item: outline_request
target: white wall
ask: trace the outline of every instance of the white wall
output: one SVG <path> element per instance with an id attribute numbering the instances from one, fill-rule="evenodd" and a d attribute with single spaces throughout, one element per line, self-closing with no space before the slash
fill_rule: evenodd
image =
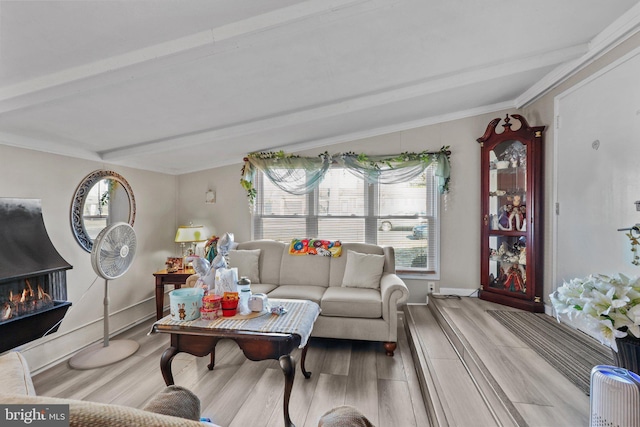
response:
<path id="1" fill-rule="evenodd" d="M 120 174 L 130 183 L 136 199 L 137 211 L 134 227 L 138 238 L 137 255 L 131 268 L 123 277 L 110 282 L 110 293 L 111 331 L 115 332 L 155 314 L 154 282 L 153 273 L 163 267 L 167 256 L 173 256 L 175 252 L 174 238 L 176 219 L 175 207 L 177 179 L 173 176 L 107 165 L 97 162 L 78 159 L 0 145 L 0 197 L 35 198 L 41 199 L 45 225 L 52 242 L 63 258 L 74 267 L 67 272 L 68 298 L 73 304 L 63 321 L 58 332 L 50 336 L 25 345 L 20 348 L 27 358 L 31 368 L 35 371 L 55 363 L 103 336 L 102 316 L 103 308 L 104 281 L 98 278 L 91 267 L 90 254 L 82 249 L 74 238 L 70 224 L 70 211 L 72 199 L 78 185 L 84 177 L 94 170 L 103 169 L 112 170 Z"/>
<path id="2" fill-rule="evenodd" d="M 550 303 L 548 296 L 558 286 L 562 284 L 561 279 L 554 279 L 554 272 L 556 268 L 558 254 L 554 250 L 554 226 L 555 216 L 554 205 L 555 201 L 554 196 L 555 174 L 556 162 L 554 156 L 556 149 L 554 122 L 554 100 L 556 96 L 564 92 L 588 78 L 603 68 L 640 46 L 640 34 L 636 34 L 611 51 L 599 58 L 553 90 L 542 97 L 531 105 L 523 109 L 525 117 L 533 124 L 543 124 L 547 126 L 545 133 L 545 160 L 544 164 L 545 186 L 545 202 L 544 206 L 545 214 L 544 241 L 544 290 L 543 294 L 547 312 L 551 314 Z M 640 185 L 632 179 L 635 172 L 621 163 L 616 168 L 619 185 L 640 190 Z M 592 204 L 589 208 L 594 210 L 593 215 L 603 214 L 603 218 L 607 216 L 605 212 L 612 209 L 629 209 L 634 200 L 630 199 L 612 205 L 606 202 Z M 593 272 L 607 272 L 611 266 L 603 265 L 592 265 Z M 578 258 L 582 256 L 582 248 L 578 244 L 569 256 Z M 596 103 L 591 110 L 596 115 L 603 106 Z M 610 188 L 613 193 L 619 194 L 617 188 Z M 620 239 L 620 246 L 625 245 L 624 240 Z M 584 232 L 591 232 L 587 227 Z M 594 241 L 593 245 L 599 244 Z M 617 224 L 612 225 L 617 228 Z"/>
<path id="3" fill-rule="evenodd" d="M 496 117 L 504 117 L 506 110 L 493 113 L 342 143 L 319 149 L 297 153 L 304 155 L 315 155 L 326 150 L 332 153 L 351 151 L 373 154 L 391 154 L 409 151 L 437 150 L 446 145 L 451 147 L 451 164 L 452 168 L 451 189 L 446 206 L 441 211 L 442 226 L 441 231 L 441 274 L 437 286 L 443 293 L 470 294 L 480 286 L 480 199 L 479 166 L 480 146 L 475 140 L 483 134 L 488 123 Z M 245 193 L 240 184 L 241 158 L 238 164 L 179 176 L 178 220 L 185 223 L 190 221 L 210 227 L 213 233 L 234 232 L 236 242 L 250 239 L 251 220 Z M 426 280 L 406 279 L 410 292 L 410 302 L 425 302 L 426 293 Z M 216 189 L 218 203 L 209 206 L 204 203 L 205 193 L 208 188 Z M 531 125 L 539 125 L 534 121 Z"/>
<path id="4" fill-rule="evenodd" d="M 636 49 L 630 57 L 612 65 L 583 83 L 558 96 L 556 110 L 561 119 L 561 124 L 556 131 L 556 180 L 557 190 L 556 201 L 559 205 L 555 233 L 557 238 L 556 253 L 556 282 L 595 273 L 613 273 L 638 274 L 638 267 L 631 264 L 632 256 L 629 239 L 618 228 L 629 227 L 640 222 L 640 213 L 636 211 L 634 202 L 640 199 L 640 169 L 637 161 L 640 157 L 640 86 L 638 82 L 640 74 L 640 50 Z M 572 253 L 575 247 L 582 248 L 581 257 L 575 257 Z"/>

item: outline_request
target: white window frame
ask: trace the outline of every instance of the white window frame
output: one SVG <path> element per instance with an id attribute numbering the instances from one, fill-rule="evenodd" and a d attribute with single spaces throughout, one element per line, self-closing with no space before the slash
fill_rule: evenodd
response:
<path id="1" fill-rule="evenodd" d="M 408 270 L 396 269 L 399 276 L 407 279 L 440 280 L 440 254 L 441 250 L 440 239 L 440 230 L 441 226 L 440 215 L 440 197 L 438 191 L 436 178 L 434 174 L 432 180 L 433 204 L 432 210 L 433 215 L 427 217 L 435 225 L 434 232 L 435 253 L 431 254 L 434 261 L 433 271 L 424 269 Z M 379 194 L 377 186 L 385 184 L 368 184 L 363 181 L 363 185 L 369 188 L 365 190 L 365 196 L 368 200 L 368 206 L 364 216 L 360 217 L 364 219 L 365 223 L 369 221 L 387 220 L 391 221 L 395 219 L 402 220 L 424 218 L 420 216 L 406 216 L 392 215 L 386 216 L 368 215 L 367 212 L 374 212 L 378 209 L 374 205 Z M 307 220 L 306 230 L 307 234 L 303 236 L 291 236 L 291 238 L 312 237 L 322 237 L 316 235 L 318 228 L 318 218 L 325 218 L 325 216 L 319 216 L 315 214 L 318 204 L 319 191 L 317 187 L 306 196 L 306 203 L 308 214 L 304 216 Z M 264 173 L 257 171 L 255 185 L 257 191 L 256 210 L 252 213 L 251 230 L 251 239 L 262 239 L 262 216 L 258 210 L 264 204 L 263 195 L 263 183 L 266 178 Z M 365 226 L 366 243 L 377 244 L 378 230 L 371 236 L 371 229 L 377 230 L 377 227 L 369 227 Z M 263 218 L 284 218 L 291 217 L 300 218 L 300 215 L 268 215 Z M 329 218 L 341 218 L 338 216 L 332 216 Z M 344 218 L 354 218 L 350 216 Z"/>

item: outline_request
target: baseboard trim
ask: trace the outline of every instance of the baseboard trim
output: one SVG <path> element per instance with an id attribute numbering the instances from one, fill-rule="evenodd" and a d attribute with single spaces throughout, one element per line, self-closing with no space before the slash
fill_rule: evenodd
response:
<path id="1" fill-rule="evenodd" d="M 28 361 L 32 375 L 35 375 L 69 359 L 77 352 L 89 346 L 102 341 L 104 337 L 103 324 L 103 316 L 92 321 L 65 331 L 56 333 L 13 349 L 22 353 Z M 155 317 L 155 297 L 151 297 L 117 311 L 110 314 L 110 325 L 118 325 L 111 329 L 109 334 L 110 338 L 123 332 L 143 322 Z"/>

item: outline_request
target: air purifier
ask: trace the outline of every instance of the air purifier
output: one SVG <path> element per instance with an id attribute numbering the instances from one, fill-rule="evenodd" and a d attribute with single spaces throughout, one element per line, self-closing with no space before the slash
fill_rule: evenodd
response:
<path id="1" fill-rule="evenodd" d="M 640 376 L 632 372 L 622 368 L 604 365 L 598 365 L 591 370 L 590 393 L 590 427 L 640 427 Z"/>

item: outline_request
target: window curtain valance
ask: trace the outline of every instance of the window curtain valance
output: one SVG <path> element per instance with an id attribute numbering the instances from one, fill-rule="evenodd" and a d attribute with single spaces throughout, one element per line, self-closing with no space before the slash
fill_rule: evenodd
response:
<path id="1" fill-rule="evenodd" d="M 254 185 L 256 172 L 260 170 L 279 188 L 291 194 L 298 195 L 309 193 L 321 183 L 327 171 L 332 164 L 342 167 L 354 175 L 370 183 L 390 184 L 408 181 L 418 176 L 429 166 L 435 163 L 436 167 L 435 175 L 440 179 L 438 187 L 441 194 L 448 192 L 450 176 L 450 148 L 446 146 L 435 152 L 424 151 L 419 153 L 408 152 L 395 155 L 380 155 L 372 156 L 350 152 L 331 155 L 325 152 L 315 157 L 302 157 L 281 151 L 252 153 L 245 157 L 242 172 L 241 184 L 247 192 L 250 206 L 254 205 L 257 193 Z"/>

